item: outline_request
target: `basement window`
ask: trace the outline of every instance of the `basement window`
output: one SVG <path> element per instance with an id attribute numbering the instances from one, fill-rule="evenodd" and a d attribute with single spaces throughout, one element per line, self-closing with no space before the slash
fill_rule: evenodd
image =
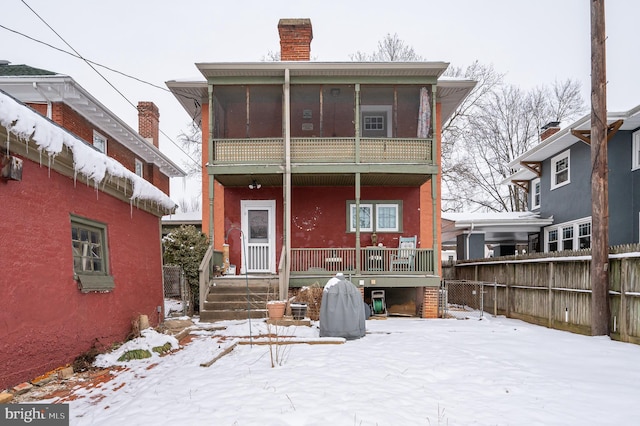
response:
<path id="1" fill-rule="evenodd" d="M 71 236 L 73 260 L 75 277 L 82 292 L 99 291 L 108 291 L 114 288 L 114 278 L 108 275 L 108 253 L 106 225 L 98 222 L 72 215 L 71 218 Z"/>

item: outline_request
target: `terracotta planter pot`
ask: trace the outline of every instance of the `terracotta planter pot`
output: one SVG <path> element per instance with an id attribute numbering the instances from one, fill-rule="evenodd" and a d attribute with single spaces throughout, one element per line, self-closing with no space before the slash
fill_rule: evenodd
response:
<path id="1" fill-rule="evenodd" d="M 268 315 L 270 319 L 281 319 L 283 318 L 286 306 L 286 301 L 268 301 L 267 304 Z"/>

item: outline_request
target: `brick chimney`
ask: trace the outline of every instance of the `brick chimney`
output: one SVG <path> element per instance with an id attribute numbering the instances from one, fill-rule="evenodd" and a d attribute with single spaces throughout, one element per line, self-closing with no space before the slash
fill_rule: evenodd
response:
<path id="1" fill-rule="evenodd" d="M 545 125 L 541 127 L 542 132 L 540 135 L 540 141 L 543 141 L 559 131 L 560 131 L 560 122 L 554 121 L 555 122 L 550 122 Z"/>
<path id="2" fill-rule="evenodd" d="M 280 38 L 281 54 L 281 61 L 310 61 L 310 44 L 313 38 L 312 27 L 310 19 L 279 19 L 278 28 Z"/>
<path id="3" fill-rule="evenodd" d="M 139 122 L 138 125 L 138 133 L 154 145 L 159 148 L 159 111 L 157 106 L 152 102 L 140 101 L 137 105 Z"/>

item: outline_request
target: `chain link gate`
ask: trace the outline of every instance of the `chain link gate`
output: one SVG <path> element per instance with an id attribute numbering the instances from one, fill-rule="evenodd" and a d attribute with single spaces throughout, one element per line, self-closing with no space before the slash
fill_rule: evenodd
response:
<path id="1" fill-rule="evenodd" d="M 164 289 L 164 295 L 166 299 L 170 299 L 177 303 L 170 303 L 170 305 L 167 309 L 165 301 L 165 309 L 169 312 L 165 312 L 166 317 L 174 313 L 180 315 L 187 315 L 189 310 L 191 301 L 191 293 L 185 279 L 182 267 L 173 265 L 163 265 Z"/>
<path id="2" fill-rule="evenodd" d="M 439 305 L 439 311 L 443 313 L 443 318 L 474 319 L 480 319 L 484 316 L 484 311 L 491 308 L 485 305 L 485 300 L 491 301 L 495 300 L 495 287 L 493 283 L 487 283 L 478 281 L 456 280 L 445 280 L 440 290 Z M 484 296 L 490 292 L 488 299 Z"/>

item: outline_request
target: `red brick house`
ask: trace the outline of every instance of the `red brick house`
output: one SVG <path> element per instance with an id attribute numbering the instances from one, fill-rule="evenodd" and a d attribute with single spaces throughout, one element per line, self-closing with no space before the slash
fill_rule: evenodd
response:
<path id="1" fill-rule="evenodd" d="M 229 245 L 229 262 L 236 265 L 241 273 L 269 275 L 280 279 L 280 298 L 286 298 L 289 289 L 325 281 L 337 272 L 342 272 L 361 288 L 366 301 L 374 289 L 385 289 L 388 304 L 416 303 L 416 315 L 434 318 L 437 314 L 437 293 L 440 282 L 440 127 L 472 89 L 476 82 L 440 78 L 449 64 L 442 62 L 381 63 L 335 62 L 309 62 L 312 27 L 308 19 L 284 19 L 279 22 L 281 62 L 195 64 L 206 81 L 169 81 L 167 85 L 190 115 L 199 118 L 203 135 L 208 135 L 208 143 L 203 143 L 203 231 L 211 236 L 214 250 L 223 250 L 225 244 Z M 411 250 L 399 250 L 401 243 L 412 245 Z M 205 284 L 205 293 L 216 289 Z"/>
<path id="2" fill-rule="evenodd" d="M 93 347 L 104 348 L 125 339 L 131 331 L 132 320 L 146 314 L 153 326 L 163 318 L 163 298 L 160 217 L 175 210 L 175 203 L 168 197 L 168 178 L 185 174 L 154 146 L 116 117 L 69 77 L 20 66 L 22 75 L 18 76 L 4 64 L 0 66 L 0 202 L 2 213 L 0 228 L 0 389 L 34 378 L 50 370 L 69 363 Z M 32 109 L 5 92 L 3 87 L 28 102 Z M 143 114 L 146 104 L 139 108 Z"/>

